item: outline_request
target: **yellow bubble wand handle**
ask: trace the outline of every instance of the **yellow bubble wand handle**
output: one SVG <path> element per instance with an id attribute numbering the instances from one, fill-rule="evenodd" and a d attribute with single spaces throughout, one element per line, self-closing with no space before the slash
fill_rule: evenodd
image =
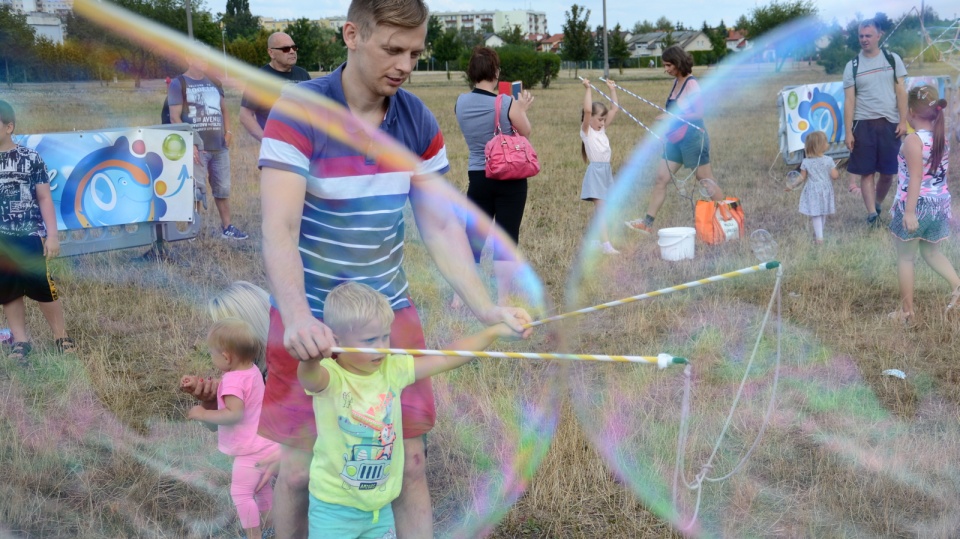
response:
<path id="1" fill-rule="evenodd" d="M 656 365 L 661 369 L 671 365 L 680 364 L 688 364 L 687 359 L 663 353 L 653 356 L 634 356 L 610 355 L 543 353 L 475 351 L 434 350 L 422 349 L 334 347 L 333 347 L 331 352 L 338 353 L 398 354 L 407 354 L 417 356 L 427 355 L 488 358 L 529 359 L 617 362 L 642 363 Z"/>
<path id="2" fill-rule="evenodd" d="M 729 279 L 761 271 L 778 268 L 781 264 L 776 261 L 770 261 L 762 264 L 697 280 L 647 293 L 641 294 L 562 314 L 525 324 L 523 328 L 535 327 L 540 325 L 597 311 L 629 303 L 695 287 L 710 283 Z"/>

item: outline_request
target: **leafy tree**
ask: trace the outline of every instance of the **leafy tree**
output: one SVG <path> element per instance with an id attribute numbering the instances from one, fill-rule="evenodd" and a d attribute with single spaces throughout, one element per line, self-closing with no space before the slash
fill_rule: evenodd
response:
<path id="1" fill-rule="evenodd" d="M 716 28 L 712 28 L 704 21 L 701 31 L 707 36 L 711 44 L 711 51 L 709 57 L 709 62 L 717 62 L 727 54 L 726 41 L 727 31 L 722 19 L 720 25 Z"/>
<path id="2" fill-rule="evenodd" d="M 267 52 L 267 43 L 269 35 L 269 31 L 261 29 L 254 38 L 249 38 L 240 37 L 229 42 L 226 45 L 227 54 L 252 66 L 259 67 L 269 62 L 269 56 Z"/>
<path id="3" fill-rule="evenodd" d="M 444 25 L 440 18 L 435 16 L 431 16 L 428 22 L 426 40 L 428 47 L 432 47 L 433 43 L 444 33 Z"/>
<path id="4" fill-rule="evenodd" d="M 610 59 L 616 62 L 619 69 L 619 73 L 622 75 L 625 62 L 629 59 L 631 55 L 627 41 L 621 28 L 618 22 L 611 31 L 608 42 L 608 51 Z"/>
<path id="5" fill-rule="evenodd" d="M 748 28 L 751 37 L 758 38 L 780 26 L 797 19 L 817 14 L 817 9 L 812 0 L 774 0 L 768 5 L 754 8 Z M 814 45 L 810 42 L 798 47 L 797 42 L 807 40 L 781 40 L 776 46 L 777 62 L 776 69 L 777 73 L 781 70 L 787 58 L 791 56 L 797 57 L 812 54 Z"/>
<path id="6" fill-rule="evenodd" d="M 603 25 L 597 25 L 592 35 L 592 54 L 590 60 L 602 62 L 604 58 L 603 41 Z M 608 36 L 608 48 L 609 46 L 609 34 Z"/>
<path id="7" fill-rule="evenodd" d="M 662 15 L 655 23 L 656 30 L 665 31 L 670 31 L 673 27 L 673 23 L 669 19 Z"/>
<path id="8" fill-rule="evenodd" d="M 645 19 L 641 22 L 636 22 L 632 29 L 632 33 L 635 35 L 643 34 L 652 32 L 657 29 L 654 24 L 649 21 Z"/>
<path id="9" fill-rule="evenodd" d="M 23 69 L 29 61 L 29 52 L 32 51 L 35 40 L 35 34 L 33 28 L 26 23 L 26 15 L 16 13 L 10 5 L 0 4 L 0 44 L 0 56 L 3 60 L 4 76 L 8 85 L 12 87 L 11 66 L 16 72 L 17 68 Z"/>
<path id="10" fill-rule="evenodd" d="M 737 20 L 734 26 L 734 29 L 742 33 L 749 33 L 748 30 L 750 25 L 750 21 L 746 15 L 741 15 Z"/>
<path id="11" fill-rule="evenodd" d="M 830 40 L 829 44 L 819 52 L 818 64 L 823 66 L 826 74 L 838 74 L 842 73 L 847 62 L 856 54 L 857 50 L 849 47 L 844 35 L 846 32 L 835 20 L 830 28 L 829 36 Z M 853 21 L 855 25 L 857 21 Z"/>
<path id="12" fill-rule="evenodd" d="M 324 27 L 320 29 L 320 37 L 317 60 L 320 67 L 325 70 L 330 71 L 346 61 L 346 46 L 342 39 L 342 28 L 339 32 L 329 27 Z"/>
<path id="13" fill-rule="evenodd" d="M 458 37 L 463 49 L 468 50 L 472 50 L 475 46 L 484 44 L 484 34 L 483 30 L 475 31 L 465 28 L 461 28 L 458 33 Z M 488 33 L 492 32 L 492 26 L 490 30 Z"/>
<path id="14" fill-rule="evenodd" d="M 308 70 L 320 65 L 320 51 L 322 44 L 323 34 L 319 25 L 305 17 L 294 20 L 294 23 L 286 26 L 285 31 L 299 47 L 298 54 L 298 64 Z"/>
<path id="15" fill-rule="evenodd" d="M 227 39 L 231 41 L 239 37 L 254 38 L 259 30 L 259 20 L 250 13 L 249 0 L 227 0 L 226 5 L 226 13 L 222 14 L 221 21 L 223 23 Z"/>
<path id="16" fill-rule="evenodd" d="M 183 67 L 181 58 L 156 55 L 152 47 L 118 37 L 85 19 L 77 16 L 68 16 L 66 26 L 67 36 L 93 49 L 101 47 L 117 57 L 116 67 L 134 77 L 136 87 L 140 88 L 141 80 L 146 76 L 157 76 L 170 73 Z M 185 5 L 182 0 L 113 0 L 116 5 L 186 35 Z M 195 9 L 192 18 L 195 39 L 212 47 L 220 49 L 221 33 L 210 12 L 202 10 L 202 1 L 194 4 Z"/>
<path id="17" fill-rule="evenodd" d="M 436 61 L 444 65 L 448 80 L 450 80 L 449 62 L 456 60 L 464 49 L 459 33 L 455 30 L 451 28 L 446 30 L 441 36 L 437 38 L 433 45 L 433 54 Z"/>
<path id="18" fill-rule="evenodd" d="M 535 49 L 535 47 L 533 43 L 526 39 L 526 35 L 520 25 L 514 25 L 508 30 L 506 30 L 498 34 L 504 41 L 506 45 L 525 46 Z"/>
<path id="19" fill-rule="evenodd" d="M 673 36 L 673 31 L 667 31 L 664 36 L 662 42 L 662 49 L 665 49 L 676 44 L 677 44 L 677 40 Z"/>
<path id="20" fill-rule="evenodd" d="M 563 59 L 577 63 L 589 60 L 591 56 L 593 47 L 592 39 L 588 21 L 591 11 L 574 3 L 570 11 L 566 12 L 566 21 L 563 26 L 564 39 L 561 54 Z M 575 65 L 575 75 L 579 69 Z"/>

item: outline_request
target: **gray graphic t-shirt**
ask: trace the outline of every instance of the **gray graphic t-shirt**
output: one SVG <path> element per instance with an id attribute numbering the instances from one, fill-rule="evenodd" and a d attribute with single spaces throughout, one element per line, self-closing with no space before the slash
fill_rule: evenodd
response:
<path id="1" fill-rule="evenodd" d="M 14 149 L 0 153 L 0 234 L 20 236 L 47 236 L 36 195 L 36 185 L 49 183 L 47 168 L 38 153 L 32 149 L 17 145 Z"/>
<path id="2" fill-rule="evenodd" d="M 192 124 L 202 143 L 200 149 L 208 151 L 215 151 L 224 149 L 224 125 L 221 107 L 221 99 L 224 95 L 222 89 L 207 77 L 197 80 L 184 75 L 182 79 L 186 81 L 186 103 L 182 103 L 183 99 L 183 93 L 180 87 L 180 78 L 173 79 L 168 90 L 168 103 L 172 106 L 182 104 L 186 123 Z"/>

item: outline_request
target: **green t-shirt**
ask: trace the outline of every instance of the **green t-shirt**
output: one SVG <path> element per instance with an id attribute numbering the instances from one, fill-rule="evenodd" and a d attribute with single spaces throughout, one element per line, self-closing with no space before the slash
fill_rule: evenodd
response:
<path id="1" fill-rule="evenodd" d="M 400 398 L 401 390 L 415 381 L 413 357 L 408 355 L 387 355 L 377 373 L 365 376 L 350 373 L 330 358 L 321 360 L 321 366 L 329 371 L 330 379 L 328 387 L 320 393 L 306 392 L 312 396 L 318 434 L 310 469 L 309 488 L 312 495 L 323 502 L 351 507 L 365 511 L 376 511 L 391 503 L 400 493 L 404 464 Z"/>

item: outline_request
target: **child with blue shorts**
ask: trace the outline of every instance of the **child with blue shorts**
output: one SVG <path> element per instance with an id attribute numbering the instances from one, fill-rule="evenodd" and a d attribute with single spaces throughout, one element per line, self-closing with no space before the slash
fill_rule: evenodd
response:
<path id="1" fill-rule="evenodd" d="M 409 355 L 346 352 L 333 359 L 313 359 L 299 363 L 298 377 L 307 394 L 312 396 L 318 434 L 310 467 L 309 534 L 310 538 L 396 538 L 396 532 L 391 503 L 400 493 L 404 464 L 404 451 L 400 402 L 401 389 L 415 381 L 462 366 L 472 359 L 465 357 L 428 356 L 415 358 Z M 388 348 L 394 313 L 386 297 L 368 286 L 348 280 L 333 289 L 326 298 L 323 315 L 324 323 L 334 332 L 339 346 L 358 348 Z M 483 350 L 499 338 L 520 337 L 504 324 L 497 324 L 451 344 L 457 350 Z"/>

